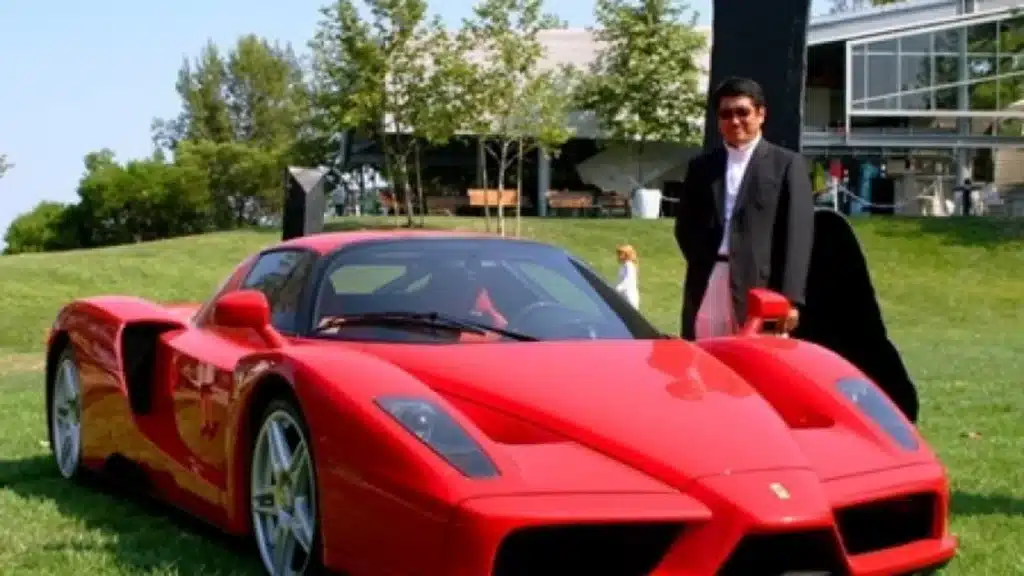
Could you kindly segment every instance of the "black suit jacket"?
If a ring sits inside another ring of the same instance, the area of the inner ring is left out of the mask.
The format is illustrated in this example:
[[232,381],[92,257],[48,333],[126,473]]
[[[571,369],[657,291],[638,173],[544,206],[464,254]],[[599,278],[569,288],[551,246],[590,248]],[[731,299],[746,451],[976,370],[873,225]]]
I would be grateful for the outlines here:
[[729,233],[732,298],[737,322],[742,323],[746,320],[747,294],[751,288],[766,287],[782,293],[796,306],[802,306],[813,240],[814,205],[809,174],[803,156],[762,139],[753,152],[741,183],[729,230],[724,229],[726,150],[722,147],[702,154],[691,160],[680,194],[675,224],[675,239],[688,265],[683,297],[682,338],[693,339],[697,311],[704,296],[723,236]]

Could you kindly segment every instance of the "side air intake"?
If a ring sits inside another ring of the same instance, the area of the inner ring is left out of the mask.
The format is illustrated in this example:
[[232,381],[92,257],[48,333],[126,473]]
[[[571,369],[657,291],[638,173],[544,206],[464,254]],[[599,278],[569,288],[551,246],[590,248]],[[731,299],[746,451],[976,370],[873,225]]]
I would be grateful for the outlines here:
[[149,322],[135,322],[125,325],[121,332],[120,349],[123,364],[122,368],[132,413],[143,416],[151,412],[153,403],[156,351],[160,335],[168,331],[180,328],[180,325],[173,323]]

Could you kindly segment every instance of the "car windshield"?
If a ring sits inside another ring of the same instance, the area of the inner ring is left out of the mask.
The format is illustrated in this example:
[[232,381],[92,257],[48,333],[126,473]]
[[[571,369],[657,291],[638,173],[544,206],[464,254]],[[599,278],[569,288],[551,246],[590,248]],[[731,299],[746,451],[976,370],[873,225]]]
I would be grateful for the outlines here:
[[317,291],[312,316],[315,337],[397,342],[448,342],[508,340],[651,339],[664,337],[606,283],[564,251],[542,244],[523,240],[475,239],[422,239],[378,242],[344,248],[330,259]]

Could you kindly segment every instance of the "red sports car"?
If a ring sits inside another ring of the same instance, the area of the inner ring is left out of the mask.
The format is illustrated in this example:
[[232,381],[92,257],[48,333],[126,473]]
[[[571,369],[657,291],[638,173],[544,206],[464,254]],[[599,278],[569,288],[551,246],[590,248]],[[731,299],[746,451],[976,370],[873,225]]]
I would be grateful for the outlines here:
[[772,292],[752,292],[750,321],[741,336],[691,343],[660,333],[579,259],[543,243],[458,233],[360,232],[310,236],[278,244],[243,261],[203,306],[165,306],[137,298],[114,296],[78,299],[60,310],[48,339],[46,388],[50,443],[60,474],[70,479],[88,471],[112,474],[236,535],[252,534],[268,574],[278,575],[336,572],[354,576],[538,576],[551,575],[664,576],[823,574],[877,575],[918,574],[942,567],[953,557],[958,543],[947,529],[949,494],[945,471],[917,432],[875,385],[840,357],[813,344],[760,332],[761,325],[787,315],[787,302]]

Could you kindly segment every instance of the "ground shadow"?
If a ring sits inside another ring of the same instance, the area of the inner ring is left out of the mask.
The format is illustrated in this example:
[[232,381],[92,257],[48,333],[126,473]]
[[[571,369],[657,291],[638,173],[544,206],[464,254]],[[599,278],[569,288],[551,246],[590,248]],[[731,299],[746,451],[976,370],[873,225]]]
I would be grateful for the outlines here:
[[1024,242],[1024,219],[1015,218],[961,217],[894,217],[883,219],[896,225],[877,226],[878,234],[882,236],[911,238],[926,235],[939,237],[943,244],[952,246],[973,247],[992,249],[1014,242]]
[[953,490],[951,498],[951,514],[955,516],[974,516],[997,515],[1016,517],[1024,517],[1024,498],[1020,498],[1003,494],[982,494],[958,490]]
[[255,549],[248,540],[226,536],[214,528],[173,508],[119,486],[104,478],[92,477],[74,485],[59,476],[50,457],[38,456],[18,460],[0,460],[0,488],[11,492],[28,501],[43,501],[52,503],[62,515],[80,521],[86,529],[114,536],[97,545],[77,542],[51,543],[43,549],[59,554],[65,551],[101,547],[130,573],[145,573],[172,570],[181,574],[232,575],[262,574]]

